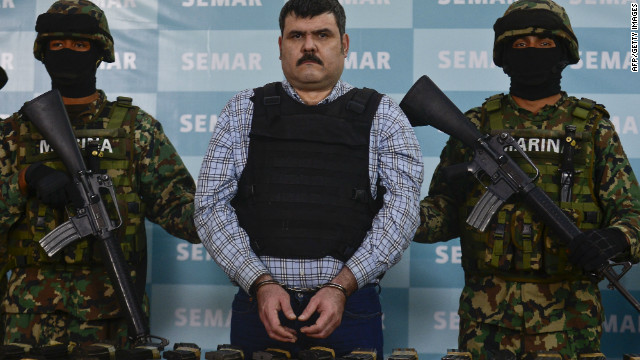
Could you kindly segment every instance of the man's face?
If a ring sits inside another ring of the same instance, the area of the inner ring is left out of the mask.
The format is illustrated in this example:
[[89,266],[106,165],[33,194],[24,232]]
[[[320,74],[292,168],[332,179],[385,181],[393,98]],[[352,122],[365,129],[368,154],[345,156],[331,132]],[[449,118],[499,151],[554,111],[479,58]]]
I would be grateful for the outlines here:
[[283,33],[278,41],[283,72],[286,78],[296,90],[309,91],[319,91],[331,89],[339,79],[344,67],[344,60],[348,52],[349,40],[348,35],[340,36],[339,30],[334,15],[330,13],[326,13],[310,18],[302,18],[290,13],[285,19]]
[[91,47],[90,41],[86,40],[67,38],[63,39],[58,39],[50,40],[48,47],[49,49],[54,51],[64,49],[70,49],[74,51],[83,52],[89,51]]
[[518,49],[531,48],[552,48],[556,47],[555,41],[553,39],[546,37],[541,37],[533,35],[526,36],[520,37],[514,40],[512,44],[512,48]]

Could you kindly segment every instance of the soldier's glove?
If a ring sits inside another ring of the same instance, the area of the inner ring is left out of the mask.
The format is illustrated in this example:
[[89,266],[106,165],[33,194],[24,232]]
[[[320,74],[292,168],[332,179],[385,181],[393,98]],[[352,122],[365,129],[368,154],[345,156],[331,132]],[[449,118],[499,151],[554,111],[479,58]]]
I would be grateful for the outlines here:
[[629,245],[623,232],[615,228],[605,228],[601,229],[590,230],[582,233],[570,241],[568,245],[569,251],[569,260],[573,263],[579,266],[587,272],[593,272],[606,265],[609,259],[622,252],[628,249]]
[[67,174],[61,171],[57,170],[45,165],[40,162],[36,162],[28,167],[25,172],[25,179],[30,189],[35,190],[37,199],[47,206],[56,207],[60,207],[66,205],[69,199],[68,192],[70,180]]

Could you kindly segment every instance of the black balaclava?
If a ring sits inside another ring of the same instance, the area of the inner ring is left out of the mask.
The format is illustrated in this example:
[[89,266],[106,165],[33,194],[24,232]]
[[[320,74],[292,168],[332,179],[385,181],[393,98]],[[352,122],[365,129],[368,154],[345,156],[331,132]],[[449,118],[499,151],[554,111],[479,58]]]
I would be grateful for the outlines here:
[[52,88],[59,90],[62,96],[72,98],[79,98],[89,96],[96,92],[96,74],[99,58],[99,54],[93,42],[89,51],[81,52],[65,48],[66,49],[55,50],[45,49],[43,62],[52,80]]
[[557,94],[561,92],[560,82],[562,70],[568,65],[569,61],[564,47],[560,41],[556,40],[557,46],[552,48],[529,48],[521,49],[513,48],[509,45],[505,46],[503,61],[503,71],[511,78],[510,94],[529,100],[537,100]]

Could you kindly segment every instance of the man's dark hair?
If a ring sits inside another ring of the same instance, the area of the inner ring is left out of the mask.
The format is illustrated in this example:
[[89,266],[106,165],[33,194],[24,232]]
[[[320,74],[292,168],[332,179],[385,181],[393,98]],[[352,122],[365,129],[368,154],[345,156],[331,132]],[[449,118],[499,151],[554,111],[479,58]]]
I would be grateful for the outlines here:
[[341,37],[345,34],[346,20],[344,9],[338,0],[288,0],[280,11],[279,22],[281,33],[283,35],[285,18],[292,13],[297,16],[303,18],[311,18],[326,13],[330,13],[334,15],[339,31]]

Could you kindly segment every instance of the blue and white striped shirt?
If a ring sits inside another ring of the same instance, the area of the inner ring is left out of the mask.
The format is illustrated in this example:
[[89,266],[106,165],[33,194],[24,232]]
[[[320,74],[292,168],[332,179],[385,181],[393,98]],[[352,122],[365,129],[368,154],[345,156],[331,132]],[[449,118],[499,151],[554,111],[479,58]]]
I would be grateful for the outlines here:
[[[361,245],[346,263],[329,256],[318,259],[289,259],[266,256],[258,257],[251,249],[246,232],[240,227],[234,210],[230,203],[237,191],[237,186],[247,160],[250,130],[254,107],[250,100],[254,89],[247,89],[237,94],[228,102],[220,115],[203,161],[198,179],[195,201],[195,223],[202,242],[217,264],[222,268],[232,281],[247,291],[253,282],[261,275],[268,274],[282,283],[292,287],[313,288],[333,279],[346,264],[356,278],[359,287],[377,281],[378,277],[399,261],[412,239],[419,222],[419,197],[423,174],[422,158],[419,144],[407,119],[397,104],[385,94],[382,99],[373,120],[370,138],[369,170],[372,196],[376,197],[376,185],[378,178],[387,190],[384,196],[384,205],[373,221],[373,225]],[[330,103],[354,87],[339,80],[328,97],[319,104]],[[287,94],[298,101],[303,102],[285,79],[282,84]]]

